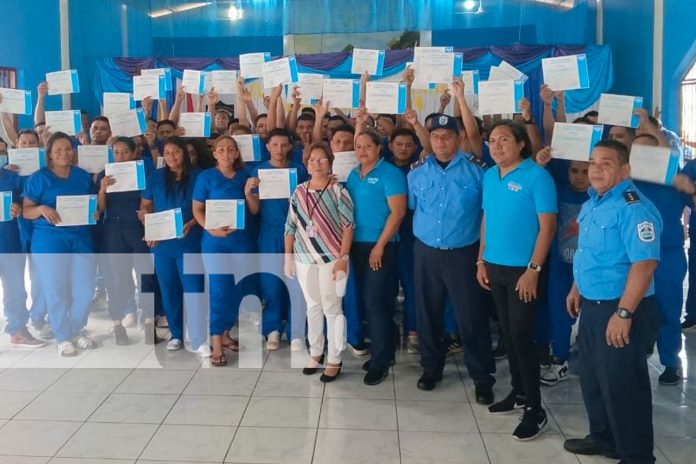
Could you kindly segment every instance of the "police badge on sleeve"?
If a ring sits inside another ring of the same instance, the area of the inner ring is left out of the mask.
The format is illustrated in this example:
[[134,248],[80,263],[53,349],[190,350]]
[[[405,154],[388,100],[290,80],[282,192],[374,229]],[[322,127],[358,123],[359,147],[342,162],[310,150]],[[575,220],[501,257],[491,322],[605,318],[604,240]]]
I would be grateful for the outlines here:
[[643,242],[649,243],[654,241],[656,237],[655,236],[655,231],[653,223],[647,221],[637,224],[639,239]]

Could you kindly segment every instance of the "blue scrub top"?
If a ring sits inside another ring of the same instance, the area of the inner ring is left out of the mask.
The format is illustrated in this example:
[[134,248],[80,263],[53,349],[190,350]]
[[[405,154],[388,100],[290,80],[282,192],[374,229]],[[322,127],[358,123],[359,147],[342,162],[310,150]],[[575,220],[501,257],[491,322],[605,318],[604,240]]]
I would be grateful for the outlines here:
[[557,196],[553,180],[547,171],[528,158],[501,179],[498,165],[484,173],[483,186],[483,208],[485,215],[485,239],[484,260],[491,263],[505,266],[526,267],[530,262],[539,231],[538,214],[557,213]]
[[414,235],[428,246],[436,248],[461,248],[479,241],[481,218],[482,190],[483,169],[468,160],[461,151],[457,151],[454,157],[443,171],[435,156],[429,156],[423,164],[410,172],[408,176],[409,208],[415,210],[414,223]]
[[[197,178],[193,193],[192,199],[203,204],[207,200],[229,200],[234,199],[245,200],[245,196],[244,189],[249,176],[245,171],[241,171],[235,174],[232,180],[226,177],[216,168],[209,168],[201,173]],[[251,246],[254,242],[254,237],[250,231],[248,219],[251,215],[246,207],[244,220],[245,228],[236,231],[224,239],[212,236],[208,231],[204,230],[203,235],[204,242],[208,240],[215,242],[222,242],[245,243]]]
[[[192,197],[195,184],[198,176],[202,171],[197,168],[192,167],[185,190],[179,182],[170,187],[170,191],[167,193],[165,178],[168,169],[158,169],[151,173],[146,184],[146,188],[142,193],[142,198],[153,202],[153,212],[161,212],[177,208],[181,208],[182,214],[182,219],[184,224],[193,219],[192,207]],[[182,252],[200,249],[201,234],[201,226],[194,226],[184,238],[167,240],[159,244],[154,250],[165,244],[180,248]]]
[[579,214],[582,206],[589,198],[588,192],[577,192],[570,189],[569,185],[558,186],[558,206],[557,229],[551,249],[551,253],[565,263],[571,264],[578,245],[579,226],[577,220]]
[[[0,253],[19,253],[22,251],[19,233],[18,219],[13,219],[0,222]],[[4,169],[0,169],[0,192],[12,192],[12,202],[21,204],[21,197],[23,186],[22,178],[14,172]]]
[[[127,192],[114,192],[106,194],[106,209],[103,214],[102,218],[104,225],[142,228],[142,223],[139,221],[137,213],[140,207],[141,191],[129,191]],[[101,181],[105,176],[105,171],[101,171],[97,177],[96,186],[101,185]]]
[[[260,201],[260,224],[262,233],[269,233],[284,236],[285,225],[289,208],[289,198],[287,199],[272,199]],[[297,186],[310,178],[304,165],[296,163],[291,161],[287,167],[297,169]],[[272,165],[269,160],[258,165],[252,172],[250,177],[258,177],[258,170],[263,169],[280,169]]]
[[634,181],[636,188],[648,199],[652,202],[659,212],[663,222],[663,230],[660,239],[660,244],[663,249],[671,247],[683,247],[685,239],[684,234],[684,230],[681,220],[683,214],[684,208],[694,206],[690,196],[679,192],[673,186],[662,185],[639,181]]
[[[412,241],[414,237],[413,230],[413,222],[414,212],[410,209],[408,209],[399,229],[399,239],[401,242],[408,241]],[[411,164],[418,161],[418,155],[414,155],[409,164],[405,166],[397,166],[394,162],[394,158],[386,159],[385,160],[399,169],[406,178],[411,170]]]
[[[640,261],[660,259],[660,236],[662,232],[662,220],[656,207],[635,186],[631,180],[624,180],[600,198],[594,189],[589,190],[590,199],[584,204],[578,217],[580,232],[577,251],[574,258],[574,277],[580,294],[587,299],[598,300],[611,300],[620,298],[624,291],[629,271],[632,264]],[[654,295],[654,284],[652,281],[645,296]]]
[[[378,241],[388,217],[391,213],[388,203],[388,198],[399,195],[407,195],[407,189],[406,178],[398,168],[380,159],[372,170],[361,179],[360,174],[360,165],[351,171],[347,179],[346,186],[354,203],[355,229],[353,241],[357,242],[374,243]],[[390,241],[396,241],[399,237],[395,235]]]
[[[696,182],[696,159],[688,161],[683,169],[682,173],[686,175],[694,182]],[[689,206],[692,210],[689,220],[689,227],[691,231],[696,231],[696,214],[694,211],[696,208],[692,201]]]

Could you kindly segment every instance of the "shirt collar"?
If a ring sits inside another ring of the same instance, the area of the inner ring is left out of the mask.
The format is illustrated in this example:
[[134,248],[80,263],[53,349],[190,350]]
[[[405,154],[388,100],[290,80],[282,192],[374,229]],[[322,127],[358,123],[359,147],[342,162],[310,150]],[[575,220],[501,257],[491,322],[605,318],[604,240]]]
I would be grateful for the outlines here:
[[[464,157],[463,153],[458,149],[454,156],[444,170],[450,169],[450,167],[455,165],[460,162]],[[431,164],[435,166],[440,166],[434,153],[427,157],[426,161]]]
[[595,203],[604,199],[607,198],[622,194],[622,193],[630,188],[635,188],[633,182],[629,179],[625,179],[613,187],[603,195],[602,194],[601,200],[596,190],[591,187],[587,190],[590,197]]

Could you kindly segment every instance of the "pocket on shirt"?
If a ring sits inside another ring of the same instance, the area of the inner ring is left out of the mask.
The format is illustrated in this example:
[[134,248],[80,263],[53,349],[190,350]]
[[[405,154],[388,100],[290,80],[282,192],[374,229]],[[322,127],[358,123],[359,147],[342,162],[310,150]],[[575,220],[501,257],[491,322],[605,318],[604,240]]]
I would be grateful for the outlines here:
[[438,188],[433,181],[425,182],[421,184],[416,186],[416,192],[415,192],[419,208],[425,212],[427,212],[431,210],[438,200]]
[[[602,252],[616,252],[623,249],[619,228],[618,218],[615,214],[611,216],[601,216],[592,218],[592,226],[595,231],[592,235],[592,241],[598,241],[592,244],[592,248]],[[599,228],[602,233],[597,233]]]

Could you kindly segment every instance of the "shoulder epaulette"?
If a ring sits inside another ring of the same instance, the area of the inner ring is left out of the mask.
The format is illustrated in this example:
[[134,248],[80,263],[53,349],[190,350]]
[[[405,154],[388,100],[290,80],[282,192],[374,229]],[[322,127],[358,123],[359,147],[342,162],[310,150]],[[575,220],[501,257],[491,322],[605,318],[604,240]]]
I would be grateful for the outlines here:
[[488,167],[487,163],[480,158],[474,155],[475,154],[470,154],[467,159],[472,163],[483,169],[485,169]]
[[410,165],[410,168],[412,171],[418,168],[423,165],[424,165],[427,160],[427,156],[423,158],[418,160]]
[[623,196],[627,204],[631,204],[636,203],[641,201],[639,195],[634,191],[628,190],[623,193]]

